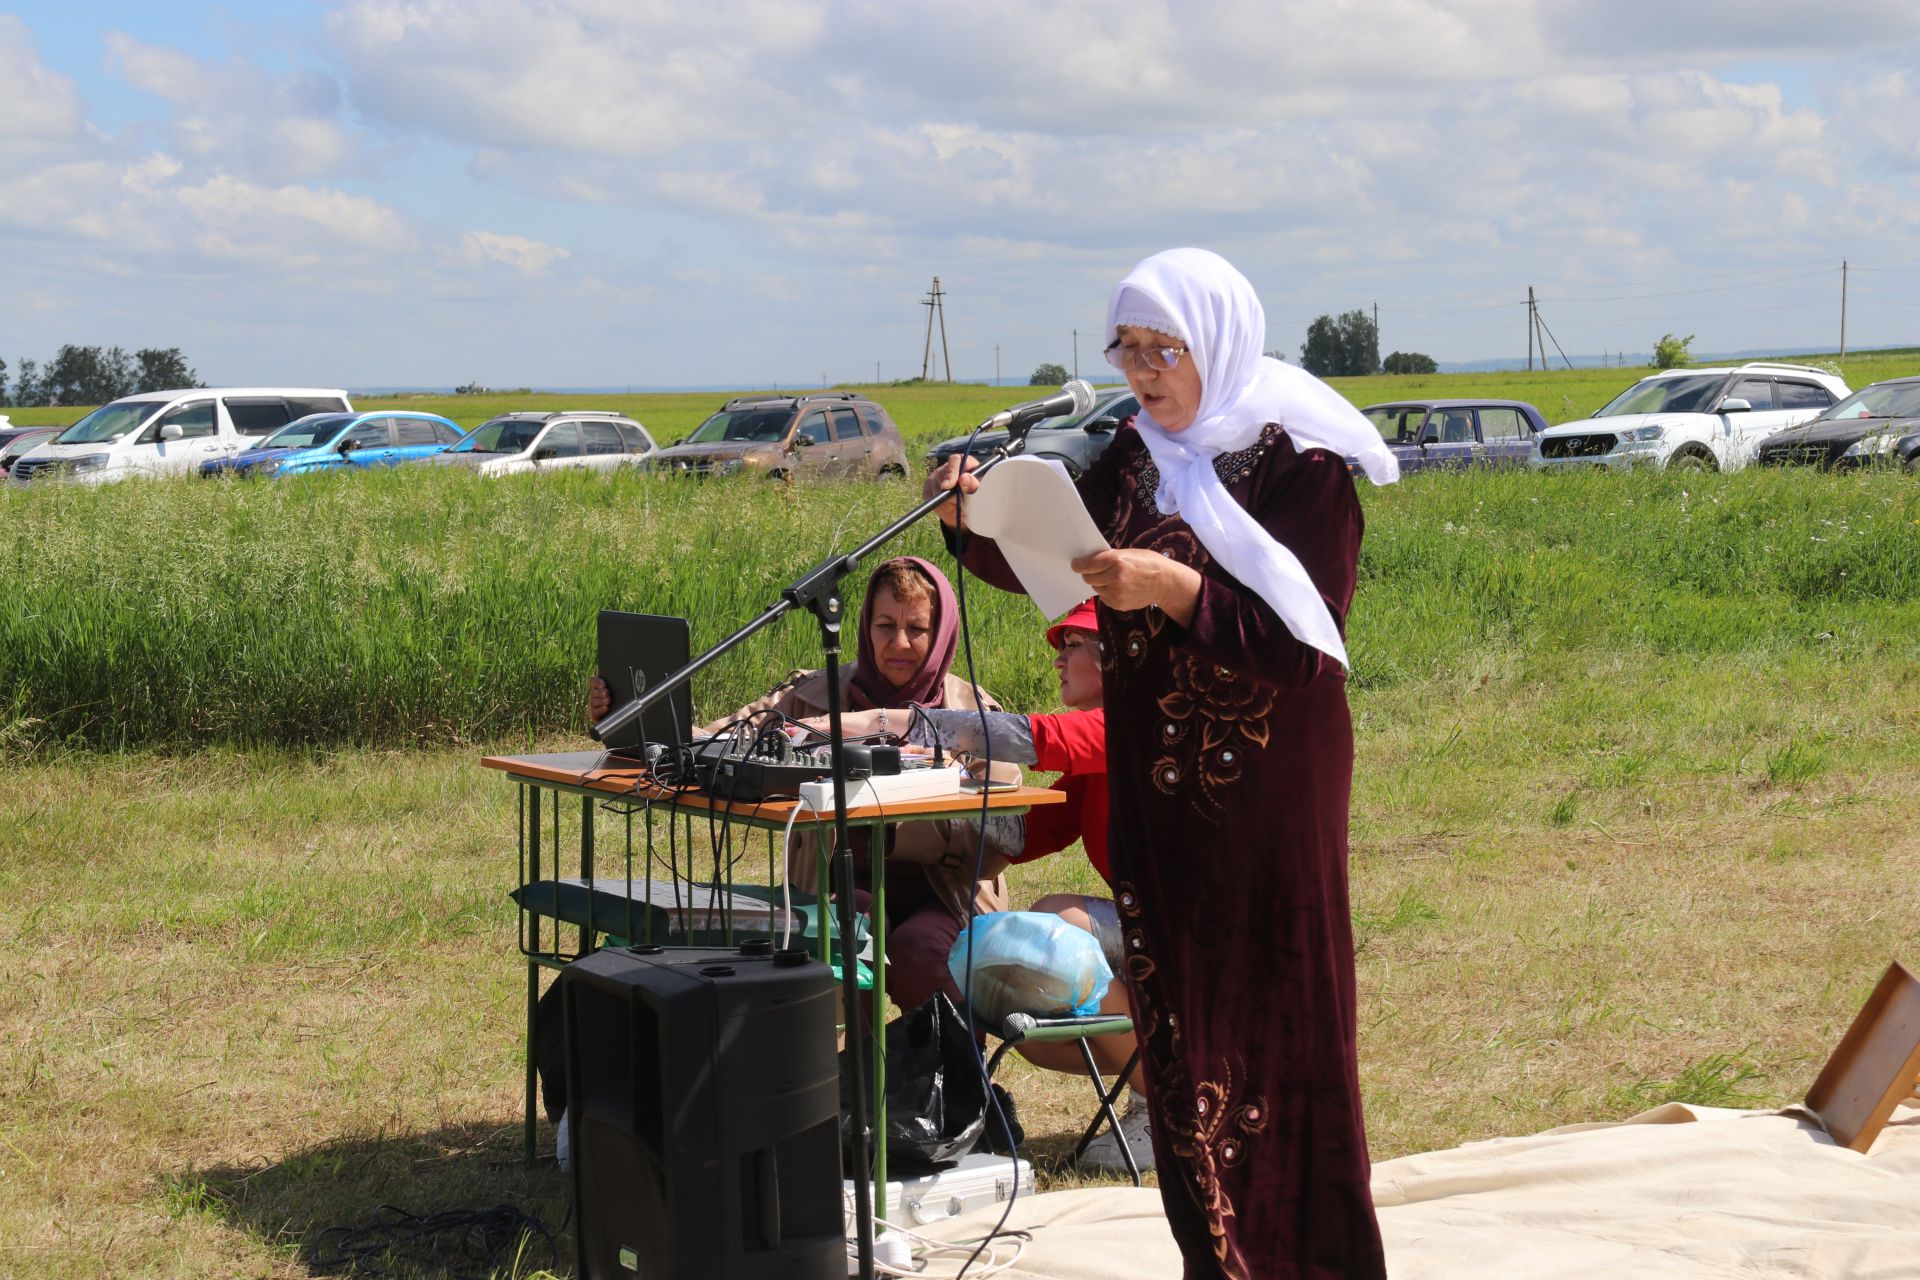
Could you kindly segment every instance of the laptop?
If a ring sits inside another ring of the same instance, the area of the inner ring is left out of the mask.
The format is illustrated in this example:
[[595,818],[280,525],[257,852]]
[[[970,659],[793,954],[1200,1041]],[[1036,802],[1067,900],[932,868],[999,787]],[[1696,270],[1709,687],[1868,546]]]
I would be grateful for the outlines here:
[[[602,609],[598,616],[598,674],[609,688],[612,708],[619,708],[661,680],[687,665],[690,659],[690,629],[686,619]],[[682,686],[648,709],[637,723],[627,725],[601,743],[614,754],[643,759],[647,742],[673,747],[691,744],[692,715],[690,687]]]

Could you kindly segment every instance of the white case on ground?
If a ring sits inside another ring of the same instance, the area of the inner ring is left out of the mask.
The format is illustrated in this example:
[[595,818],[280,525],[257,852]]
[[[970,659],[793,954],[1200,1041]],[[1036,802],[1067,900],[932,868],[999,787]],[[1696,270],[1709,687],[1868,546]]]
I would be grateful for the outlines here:
[[[914,1230],[1004,1202],[1014,1193],[1016,1163],[1011,1157],[977,1152],[963,1158],[952,1167],[917,1177],[888,1181],[886,1191],[887,1220]],[[1018,1196],[1034,1194],[1033,1168],[1026,1159],[1018,1161]],[[852,1233],[854,1184],[849,1180],[843,1183],[843,1195],[850,1239]]]

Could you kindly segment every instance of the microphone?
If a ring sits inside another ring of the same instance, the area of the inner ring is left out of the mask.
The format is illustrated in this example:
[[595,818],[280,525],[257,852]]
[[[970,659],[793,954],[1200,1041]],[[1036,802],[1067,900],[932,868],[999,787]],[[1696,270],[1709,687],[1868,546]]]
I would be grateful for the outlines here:
[[1084,380],[1073,379],[1054,395],[1014,406],[994,415],[981,424],[982,431],[1004,429],[1016,434],[1023,434],[1025,428],[1042,419],[1069,414],[1083,414],[1092,409],[1095,397],[1092,386]]

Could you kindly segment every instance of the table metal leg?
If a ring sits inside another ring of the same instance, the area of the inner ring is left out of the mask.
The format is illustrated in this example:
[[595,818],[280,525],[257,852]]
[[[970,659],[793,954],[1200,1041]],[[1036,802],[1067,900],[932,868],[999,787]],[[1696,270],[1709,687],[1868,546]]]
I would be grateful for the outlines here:
[[874,1045],[871,1113],[874,1138],[874,1218],[884,1219],[887,1211],[888,1168],[885,1089],[886,1077],[885,1031],[886,993],[886,938],[887,934],[885,856],[886,831],[883,826],[870,827],[870,862],[872,883],[872,908],[870,924],[874,939],[872,974],[872,1011],[870,1027]]
[[580,855],[583,881],[586,887],[586,923],[581,926],[578,954],[583,957],[592,951],[595,939],[594,902],[593,882],[594,878],[594,798],[583,795],[581,803]]
[[[535,1029],[539,992],[538,963],[530,954],[527,963],[526,1019],[524,1049],[525,1065],[524,1145],[526,1162],[531,1165],[536,1157],[536,1110],[537,1076],[535,1058]],[[539,787],[523,787],[523,818],[520,836],[527,875],[522,883],[532,883],[540,879],[540,791]],[[529,928],[529,951],[538,953],[540,945],[540,924],[538,914],[523,912]]]
[[539,995],[539,965],[530,957],[527,962],[524,1141],[526,1162],[530,1165],[536,1161],[537,1106],[537,1075],[534,1049],[536,1020]]

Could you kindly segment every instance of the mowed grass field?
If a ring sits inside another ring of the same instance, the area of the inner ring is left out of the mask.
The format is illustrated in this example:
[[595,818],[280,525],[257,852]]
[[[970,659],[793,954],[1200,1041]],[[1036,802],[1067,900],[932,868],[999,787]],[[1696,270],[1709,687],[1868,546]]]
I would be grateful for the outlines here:
[[[760,609],[827,545],[849,546],[903,507],[918,486],[662,485],[637,477],[479,481],[416,471],[261,485],[142,484],[1,490],[0,731],[9,754],[0,797],[0,892],[13,906],[0,949],[12,978],[0,995],[0,1275],[302,1276],[319,1231],[393,1203],[418,1211],[509,1202],[562,1226],[567,1188],[553,1167],[519,1165],[521,969],[514,948],[512,790],[474,763],[486,751],[577,747],[593,610],[605,605],[687,613],[701,641]],[[1428,475],[1364,494],[1369,528],[1351,630],[1357,746],[1352,875],[1360,976],[1362,1065],[1375,1158],[1633,1112],[1670,1098],[1760,1107],[1798,1099],[1889,958],[1920,961],[1920,843],[1910,818],[1920,794],[1920,487],[1904,476],[1768,472],[1721,475]],[[977,587],[968,596],[981,681],[1014,706],[1052,706],[1040,620],[1025,602]],[[1544,390],[1446,379],[1372,379],[1342,388],[1360,402],[1420,394],[1520,394],[1558,420],[1591,411],[1637,372],[1545,376]],[[1086,1112],[1076,1083],[1017,1069],[1012,1082],[1047,1185]],[[702,708],[730,706],[811,657],[811,628],[797,619],[701,681]],[[876,390],[917,444],[955,432],[1025,390]],[[611,397],[671,440],[719,397]],[[1095,884],[1072,853],[1017,870],[1015,898]],[[1911,355],[1867,376],[1849,359],[1853,385],[1920,367]],[[445,401],[467,425],[507,405]],[[906,548],[937,551],[925,529]]]

